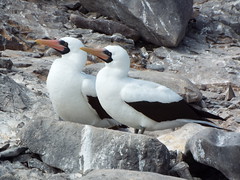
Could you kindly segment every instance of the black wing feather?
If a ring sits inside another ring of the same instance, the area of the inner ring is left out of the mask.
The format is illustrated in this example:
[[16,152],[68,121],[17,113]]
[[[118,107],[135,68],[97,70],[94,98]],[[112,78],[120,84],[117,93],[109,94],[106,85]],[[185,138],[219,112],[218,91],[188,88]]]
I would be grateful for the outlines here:
[[[154,102],[143,101],[135,102],[125,102],[129,105],[146,116],[154,120],[155,121],[160,122],[170,120],[182,119],[186,119],[201,120],[208,121],[212,123],[213,122],[204,118],[205,113],[203,113],[199,110],[196,110],[183,100],[180,100],[182,101],[168,103]],[[210,113],[205,112],[209,115]]]
[[87,96],[88,100],[88,102],[91,106],[94,110],[95,108],[95,110],[101,119],[109,118],[113,119],[112,118],[102,107],[97,97],[89,96]]

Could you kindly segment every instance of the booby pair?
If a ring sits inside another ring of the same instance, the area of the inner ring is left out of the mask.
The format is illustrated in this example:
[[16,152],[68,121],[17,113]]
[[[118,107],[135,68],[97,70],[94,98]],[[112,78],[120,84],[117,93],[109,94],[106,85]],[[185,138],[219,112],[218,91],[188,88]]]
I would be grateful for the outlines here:
[[166,87],[156,83],[148,81],[130,78],[128,77],[128,73],[130,66],[130,60],[126,50],[119,46],[108,46],[102,49],[98,49],[83,47],[80,49],[98,57],[106,62],[105,67],[98,72],[96,80],[96,87],[97,95],[102,106],[111,117],[123,124],[136,129],[140,129],[139,133],[143,133],[146,130],[159,130],[178,127],[191,122],[219,128],[212,122],[206,118],[221,119],[221,118],[207,112],[198,110],[189,105],[182,97],[170,89]]
[[111,118],[105,111],[101,106],[97,97],[95,89],[95,76],[89,75],[82,72],[82,70],[87,60],[87,53],[79,49],[85,45],[79,40],[75,38],[68,37],[64,37],[59,40],[50,40],[40,39],[36,40],[37,43],[51,47],[58,51],[62,54],[62,57],[55,60],[52,65],[49,72],[47,79],[47,90],[48,90],[50,99],[53,105],[55,111],[63,120],[75,122],[83,124],[91,125],[99,127],[104,127],[108,128],[119,124],[119,123]]

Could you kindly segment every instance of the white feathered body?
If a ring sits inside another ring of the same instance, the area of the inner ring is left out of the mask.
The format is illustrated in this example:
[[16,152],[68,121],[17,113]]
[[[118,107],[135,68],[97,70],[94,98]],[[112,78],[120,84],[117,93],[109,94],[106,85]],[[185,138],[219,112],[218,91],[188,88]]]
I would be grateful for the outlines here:
[[97,76],[96,85],[97,94],[100,102],[103,107],[113,118],[121,123],[133,128],[137,129],[141,129],[143,126],[147,130],[155,130],[164,129],[181,126],[186,122],[178,121],[172,121],[158,122],[151,119],[141,113],[137,111],[126,103],[127,102],[145,101],[166,103],[171,102],[178,101],[182,99],[178,94],[166,87],[156,83],[147,81],[134,79],[127,77],[122,77],[121,75],[126,73],[120,73],[121,70],[112,68],[106,66],[101,70],[99,72]]
[[[63,119],[67,121],[78,122],[84,124],[95,125],[100,120],[96,113],[91,108],[87,102],[86,96],[83,95],[82,90],[84,81],[89,80],[89,82],[93,82],[94,87],[95,77],[85,74],[81,70],[82,63],[81,58],[78,54],[71,54],[71,61],[75,61],[76,62],[68,62],[70,61],[67,57],[63,57],[55,60],[51,67],[47,80],[47,87],[49,94],[49,96],[52,102],[54,109],[59,116]],[[89,88],[88,91],[93,91],[88,94],[94,94],[95,88]]]

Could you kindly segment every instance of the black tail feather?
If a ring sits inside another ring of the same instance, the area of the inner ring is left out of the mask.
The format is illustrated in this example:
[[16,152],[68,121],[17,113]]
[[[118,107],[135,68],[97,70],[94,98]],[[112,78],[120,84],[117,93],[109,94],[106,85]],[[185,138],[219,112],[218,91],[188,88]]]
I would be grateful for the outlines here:
[[205,118],[209,118],[219,120],[225,121],[225,119],[221,118],[221,117],[210,113],[206,111],[197,109],[193,107],[190,105],[189,105],[196,114],[197,114],[204,119]]

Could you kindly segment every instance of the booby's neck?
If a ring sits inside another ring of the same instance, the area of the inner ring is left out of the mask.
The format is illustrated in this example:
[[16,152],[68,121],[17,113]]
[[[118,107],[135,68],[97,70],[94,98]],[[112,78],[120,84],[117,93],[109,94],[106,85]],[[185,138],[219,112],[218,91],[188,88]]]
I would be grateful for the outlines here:
[[69,53],[61,56],[63,57],[59,60],[67,66],[72,68],[74,70],[78,71],[82,71],[87,60],[86,54],[81,53],[77,52],[79,53]]
[[128,67],[123,68],[117,67],[111,67],[111,66],[110,64],[106,64],[105,68],[104,66],[104,71],[108,73],[106,74],[110,74],[108,75],[111,76],[115,78],[124,78],[128,76],[128,73],[130,68]]

